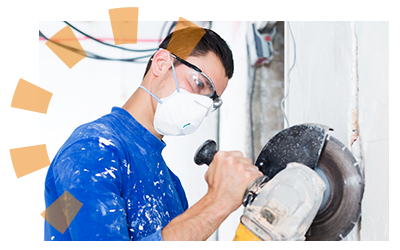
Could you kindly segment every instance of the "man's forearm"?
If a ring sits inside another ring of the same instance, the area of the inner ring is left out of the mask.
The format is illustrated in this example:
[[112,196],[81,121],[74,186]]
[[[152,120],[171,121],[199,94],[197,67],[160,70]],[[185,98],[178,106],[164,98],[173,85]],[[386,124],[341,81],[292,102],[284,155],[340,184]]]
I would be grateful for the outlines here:
[[163,240],[178,240],[182,241],[195,240],[199,241],[208,239],[219,226],[227,217],[231,212],[219,202],[214,200],[208,195],[207,195],[198,202],[183,213],[171,221],[162,231]]

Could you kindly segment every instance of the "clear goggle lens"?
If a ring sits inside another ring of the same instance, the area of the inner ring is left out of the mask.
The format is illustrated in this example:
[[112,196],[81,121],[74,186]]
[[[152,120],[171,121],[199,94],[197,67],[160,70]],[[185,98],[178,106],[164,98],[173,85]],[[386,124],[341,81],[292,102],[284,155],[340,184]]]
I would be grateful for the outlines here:
[[[196,71],[193,69],[189,69],[186,73],[186,77],[192,88],[194,92],[195,93],[200,95],[209,96],[211,99],[215,92],[215,89],[213,84],[207,76],[201,73]],[[214,111],[219,108],[222,104],[222,99],[219,97],[213,99],[213,107],[212,111]]]

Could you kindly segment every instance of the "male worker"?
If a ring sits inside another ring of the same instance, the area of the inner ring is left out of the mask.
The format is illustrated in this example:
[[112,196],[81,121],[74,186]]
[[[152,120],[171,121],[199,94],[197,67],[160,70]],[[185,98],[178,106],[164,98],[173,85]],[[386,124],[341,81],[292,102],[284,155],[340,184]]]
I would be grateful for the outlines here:
[[[240,207],[245,190],[251,182],[262,175],[254,165],[238,151],[226,152],[217,152],[205,176],[209,188],[207,194],[189,209],[184,191],[179,180],[166,165],[161,155],[165,144],[162,139],[164,135],[181,135],[193,132],[207,115],[223,104],[220,97],[233,73],[233,64],[232,53],[224,40],[211,30],[205,28],[206,32],[189,56],[184,60],[166,49],[173,34],[169,34],[160,45],[160,49],[150,59],[142,83],[122,108],[114,107],[110,113],[94,121],[78,127],[60,149],[53,160],[46,178],[45,200],[47,208],[66,191],[83,204],[63,235],[46,221],[45,226],[45,240],[206,240],[231,213]],[[193,29],[185,28],[174,32],[174,39],[189,39],[192,35]],[[188,117],[190,122],[182,123]]]

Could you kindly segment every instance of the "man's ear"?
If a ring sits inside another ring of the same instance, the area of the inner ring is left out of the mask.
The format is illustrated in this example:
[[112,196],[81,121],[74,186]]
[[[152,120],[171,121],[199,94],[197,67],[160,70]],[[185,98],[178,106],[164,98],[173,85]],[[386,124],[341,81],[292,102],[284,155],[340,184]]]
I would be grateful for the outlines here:
[[171,64],[170,61],[170,53],[166,50],[162,49],[156,52],[156,53],[153,57],[151,66],[151,70],[154,76],[159,76],[161,75],[168,70]]

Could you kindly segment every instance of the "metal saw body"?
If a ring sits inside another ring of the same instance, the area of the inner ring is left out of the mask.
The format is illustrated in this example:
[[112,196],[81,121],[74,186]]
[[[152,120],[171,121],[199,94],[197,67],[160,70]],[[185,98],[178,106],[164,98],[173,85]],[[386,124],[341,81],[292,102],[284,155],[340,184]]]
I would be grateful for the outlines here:
[[[270,178],[270,182],[280,172],[286,168],[290,163],[296,162],[313,170],[324,180],[326,187],[323,199],[319,206],[318,212],[313,214],[314,218],[305,235],[305,240],[314,241],[324,241],[341,240],[352,230],[360,217],[361,205],[364,189],[364,185],[358,164],[349,150],[339,141],[328,134],[329,128],[325,126],[317,124],[300,124],[281,131],[270,140],[267,143],[261,151],[255,163],[262,173]],[[270,217],[263,218],[263,213],[260,214],[249,219],[254,219],[252,223],[257,224],[259,228],[269,228],[273,227]],[[264,239],[254,228],[251,223],[243,221],[244,216],[242,216],[242,221],[239,227],[242,233],[247,229],[251,231],[246,233]],[[246,207],[251,207],[253,201],[257,199],[257,196],[268,184],[258,189],[259,193],[255,192]],[[238,240],[242,237],[236,235],[235,239]],[[265,200],[265,209],[269,201]],[[274,238],[283,238],[278,235]],[[270,213],[264,213],[266,217]]]

